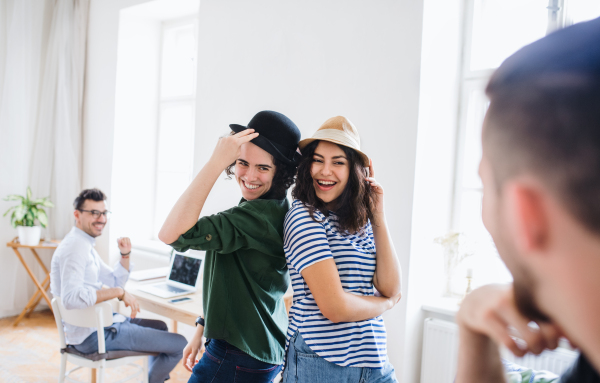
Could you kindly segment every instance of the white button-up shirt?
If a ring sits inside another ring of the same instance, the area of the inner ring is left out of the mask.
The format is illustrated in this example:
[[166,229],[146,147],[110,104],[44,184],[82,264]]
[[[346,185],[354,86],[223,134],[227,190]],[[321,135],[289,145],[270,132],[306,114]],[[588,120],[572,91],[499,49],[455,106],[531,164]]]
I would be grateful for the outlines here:
[[[73,227],[71,231],[67,234],[55,251],[51,263],[51,293],[55,296],[61,297],[62,303],[66,309],[81,309],[95,305],[97,298],[97,291],[104,285],[111,287],[124,287],[130,273],[118,261],[113,270],[103,262],[94,248],[95,244],[95,239],[77,227]],[[74,326],[63,322],[67,344],[76,345],[81,343],[97,329]],[[119,315],[113,318],[114,322],[122,322],[126,317]]]

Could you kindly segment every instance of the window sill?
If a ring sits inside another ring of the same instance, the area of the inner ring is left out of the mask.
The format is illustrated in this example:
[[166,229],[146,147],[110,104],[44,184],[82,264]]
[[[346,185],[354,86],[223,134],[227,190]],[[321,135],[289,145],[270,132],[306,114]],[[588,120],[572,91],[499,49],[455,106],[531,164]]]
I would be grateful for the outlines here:
[[159,241],[155,240],[142,240],[140,241],[135,241],[132,245],[132,249],[136,250],[157,255],[161,255],[169,257],[171,253],[172,248],[169,246]]
[[[421,309],[428,314],[437,314],[438,317],[454,322],[455,317],[460,307],[461,299],[452,297],[439,297],[430,299],[424,302]],[[559,348],[561,348],[570,351],[576,351],[565,338],[559,338]],[[518,333],[514,332],[511,336],[518,337]]]
[[453,320],[460,307],[460,303],[461,299],[452,297],[439,297],[437,298],[433,298],[425,301],[421,308],[424,312],[434,313],[445,316],[449,317]]

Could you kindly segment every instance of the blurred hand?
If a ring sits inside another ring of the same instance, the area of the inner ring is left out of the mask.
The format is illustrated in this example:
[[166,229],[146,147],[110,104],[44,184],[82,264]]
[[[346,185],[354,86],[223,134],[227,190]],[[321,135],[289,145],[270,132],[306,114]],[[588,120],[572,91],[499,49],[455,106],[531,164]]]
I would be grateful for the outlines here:
[[124,295],[122,300],[126,307],[131,307],[131,313],[130,318],[135,318],[138,312],[139,313],[140,311],[139,304],[136,298],[132,295],[125,291]]
[[183,354],[182,363],[185,369],[192,372],[193,368],[194,367],[205,350],[205,339],[203,336],[204,326],[198,325],[195,333],[193,337],[184,349]]
[[[507,285],[487,285],[475,290],[465,297],[457,314],[456,321],[462,331],[476,335],[482,335],[492,340],[499,345],[504,345],[517,356],[522,356],[528,352],[539,354],[546,348],[553,349],[557,347],[561,332],[559,328],[551,323],[537,322],[539,329],[528,326],[531,320],[522,315],[518,310],[514,299],[513,284]],[[526,345],[520,347],[511,336],[511,327],[517,330],[519,338],[525,341]]]
[[238,159],[241,145],[250,141],[258,136],[259,134],[254,132],[254,129],[246,129],[236,134],[220,138],[216,146],[212,155],[211,160],[216,162],[221,167],[224,169]]
[[119,249],[121,254],[126,254],[130,253],[131,249],[131,242],[129,238],[127,237],[120,237],[122,238],[117,238],[117,241]]

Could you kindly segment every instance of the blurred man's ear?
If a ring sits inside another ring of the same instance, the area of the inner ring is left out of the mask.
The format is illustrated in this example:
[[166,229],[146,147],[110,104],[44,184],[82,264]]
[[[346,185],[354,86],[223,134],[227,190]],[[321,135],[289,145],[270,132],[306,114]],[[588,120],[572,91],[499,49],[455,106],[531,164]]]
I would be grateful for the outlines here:
[[548,219],[548,210],[547,201],[541,187],[532,182],[510,181],[506,186],[505,190],[510,228],[515,244],[522,255],[526,255],[543,252],[547,249],[549,242],[549,233],[550,227]]

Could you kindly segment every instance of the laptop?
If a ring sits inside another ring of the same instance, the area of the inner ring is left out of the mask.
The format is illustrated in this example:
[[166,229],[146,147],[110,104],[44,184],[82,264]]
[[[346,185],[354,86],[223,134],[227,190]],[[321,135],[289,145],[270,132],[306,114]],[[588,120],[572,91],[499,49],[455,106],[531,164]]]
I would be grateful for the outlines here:
[[166,281],[140,286],[139,290],[164,298],[170,298],[193,293],[196,291],[196,285],[200,275],[200,268],[202,263],[202,259],[193,256],[188,253],[184,253],[174,252],[171,261],[168,277]]
[[162,278],[168,276],[170,271],[170,267],[168,265],[167,267],[153,268],[139,271],[135,271],[131,272],[129,276],[129,280],[137,281],[141,281],[158,278]]

